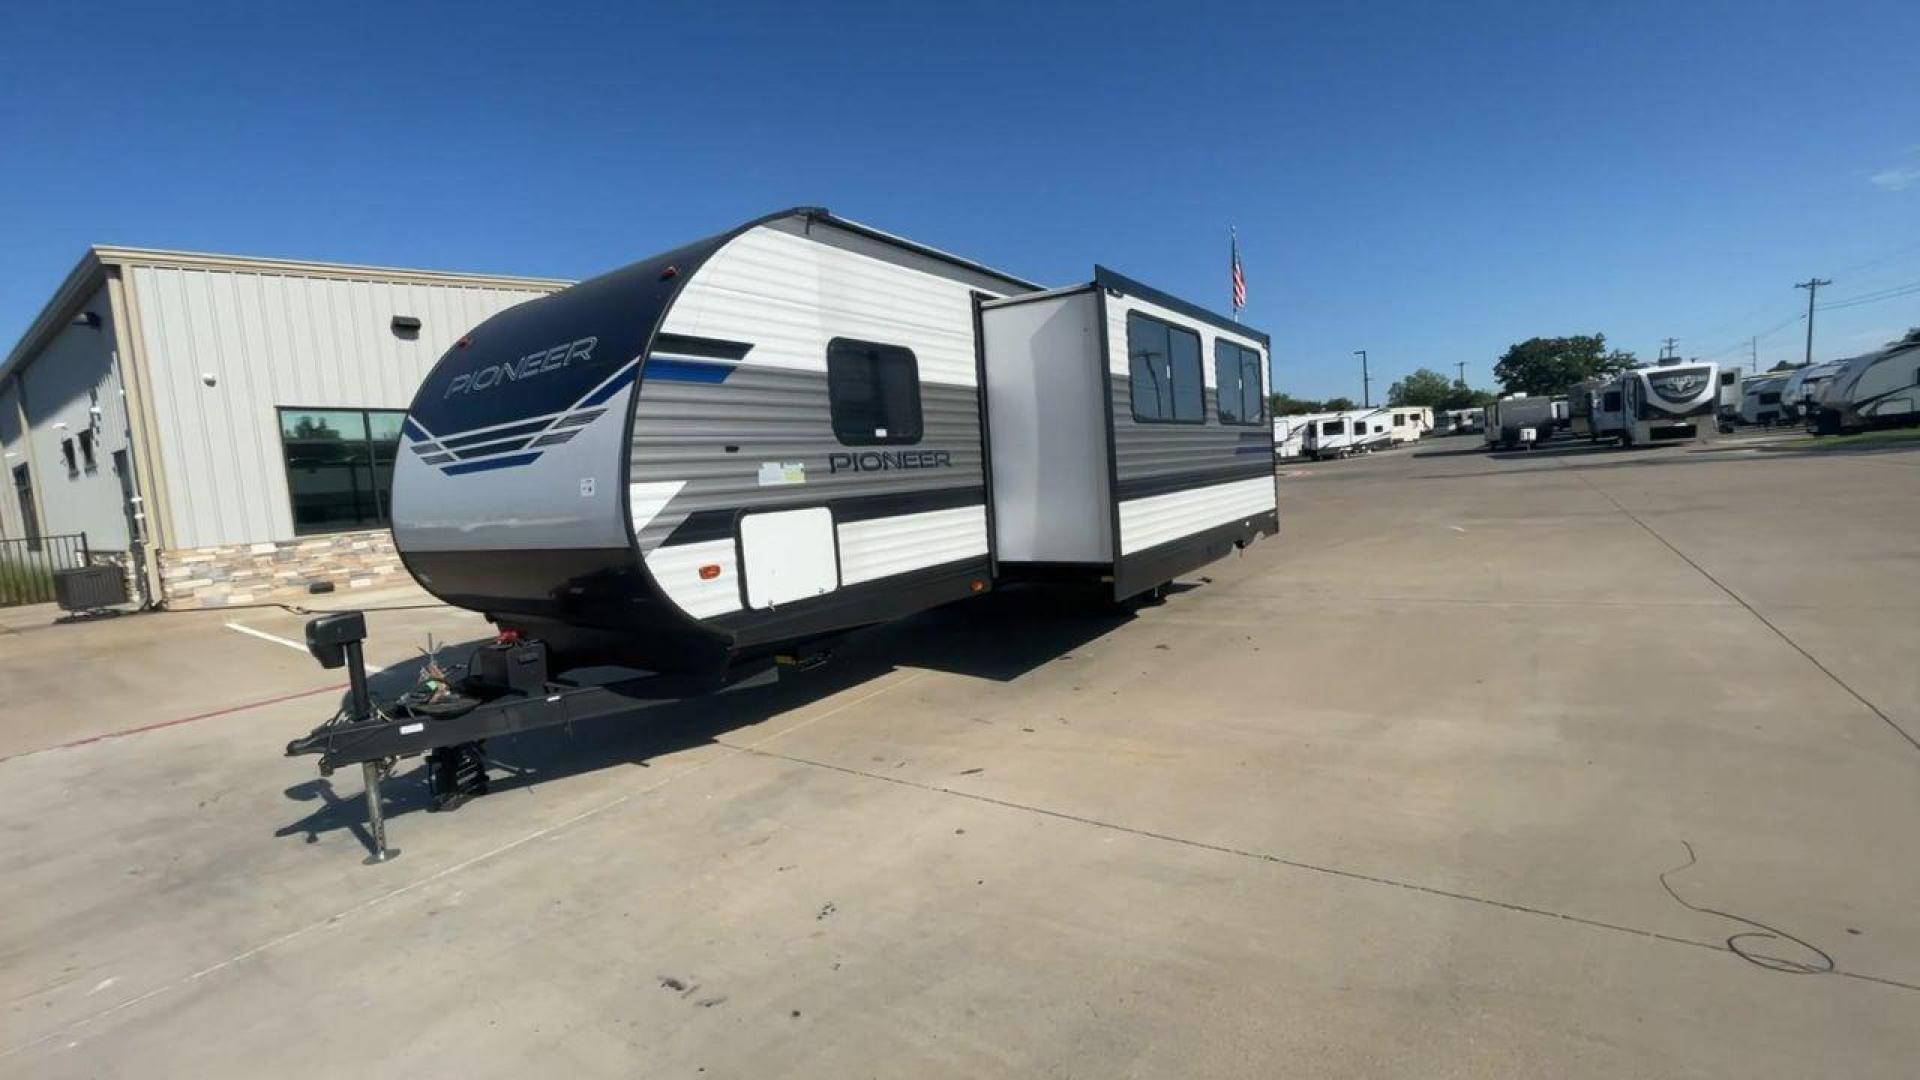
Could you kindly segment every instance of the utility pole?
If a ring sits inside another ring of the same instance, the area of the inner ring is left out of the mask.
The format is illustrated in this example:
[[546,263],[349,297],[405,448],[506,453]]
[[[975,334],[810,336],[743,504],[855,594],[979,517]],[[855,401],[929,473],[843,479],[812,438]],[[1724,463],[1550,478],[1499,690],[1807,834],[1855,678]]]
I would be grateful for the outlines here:
[[1357,350],[1353,353],[1361,358],[1363,369],[1363,408],[1370,408],[1370,380],[1367,365],[1367,350]]
[[1464,386],[1466,382],[1464,374],[1465,362],[1457,362],[1456,367],[1459,373],[1457,381],[1460,385]]
[[1750,361],[1749,365],[1750,373],[1757,375],[1757,336],[1750,338]]
[[1796,283],[1795,287],[1808,289],[1809,293],[1807,320],[1808,324],[1806,339],[1805,364],[1811,365],[1811,352],[1813,340],[1815,300],[1819,288],[1832,284],[1831,280],[1819,279],[1815,277],[1804,283]]
[[1674,348],[1678,339],[1671,337],[1664,339],[1661,359],[1666,359],[1675,355]]

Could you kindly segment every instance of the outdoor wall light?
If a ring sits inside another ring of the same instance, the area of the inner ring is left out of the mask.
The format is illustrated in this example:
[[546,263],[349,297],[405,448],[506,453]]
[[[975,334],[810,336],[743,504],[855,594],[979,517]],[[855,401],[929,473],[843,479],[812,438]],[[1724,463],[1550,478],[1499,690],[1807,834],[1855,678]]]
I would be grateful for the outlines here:
[[392,331],[396,336],[406,340],[411,340],[417,338],[422,326],[421,320],[417,317],[406,315],[394,315],[390,324]]
[[212,372],[204,372],[201,376],[201,380],[205,386],[212,387],[217,385],[218,380],[216,374]]
[[101,316],[95,311],[83,311],[75,316],[71,321],[71,325],[98,329],[102,323]]

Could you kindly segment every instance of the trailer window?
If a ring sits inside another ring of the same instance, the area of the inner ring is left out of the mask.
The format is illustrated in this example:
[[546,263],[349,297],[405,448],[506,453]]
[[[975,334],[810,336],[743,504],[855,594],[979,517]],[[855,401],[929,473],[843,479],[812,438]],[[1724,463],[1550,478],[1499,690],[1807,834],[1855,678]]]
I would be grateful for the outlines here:
[[830,414],[835,436],[844,445],[880,445],[917,443],[922,439],[923,425],[916,356],[908,349],[897,346],[837,338],[828,343],[828,375]]
[[1345,422],[1338,420],[1324,422],[1321,426],[1321,434],[1325,436],[1345,434]]
[[1602,411],[1611,413],[1622,411],[1622,395],[1620,391],[1610,390],[1603,393]]
[[1217,338],[1215,344],[1216,396],[1218,418],[1222,424],[1256,425],[1265,421],[1265,399],[1262,385],[1260,352]]
[[1129,312],[1127,323],[1132,410],[1135,421],[1204,423],[1204,391],[1199,334],[1137,312]]
[[404,410],[281,409],[279,413],[283,453],[295,532],[301,534],[382,526],[390,521],[392,475]]

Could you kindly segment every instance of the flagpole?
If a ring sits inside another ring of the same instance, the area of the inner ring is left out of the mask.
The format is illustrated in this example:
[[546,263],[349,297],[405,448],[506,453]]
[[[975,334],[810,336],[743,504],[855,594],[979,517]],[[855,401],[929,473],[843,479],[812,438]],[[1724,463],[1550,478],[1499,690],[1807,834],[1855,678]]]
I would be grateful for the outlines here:
[[[1237,272],[1239,267],[1237,252],[1237,227],[1230,225],[1230,264],[1232,272]],[[1239,320],[1239,305],[1230,282],[1230,305],[1233,321],[1237,324]]]

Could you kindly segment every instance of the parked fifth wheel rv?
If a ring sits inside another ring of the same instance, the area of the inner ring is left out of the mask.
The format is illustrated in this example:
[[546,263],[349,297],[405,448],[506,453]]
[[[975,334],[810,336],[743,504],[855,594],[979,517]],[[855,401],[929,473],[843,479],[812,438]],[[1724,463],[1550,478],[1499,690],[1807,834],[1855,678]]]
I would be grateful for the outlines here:
[[1842,362],[1836,372],[1813,392],[1811,425],[1819,435],[1920,423],[1920,328],[1880,350]]
[[1093,284],[1055,294],[980,265],[807,207],[771,215],[499,313],[458,340],[423,382],[403,425],[391,506],[395,542],[409,571],[429,592],[547,646],[555,670],[607,662],[660,671],[724,671],[737,661],[812,648],[835,634],[982,592],[1019,567],[1047,566],[1103,584],[1117,600],[1145,591],[1277,528],[1270,429],[1262,412],[1267,337],[1098,268]]
[[1554,399],[1547,396],[1515,395],[1497,400],[1485,409],[1485,444],[1490,449],[1511,449],[1522,446],[1531,449],[1534,444],[1549,438],[1555,422],[1553,405]]
[[1624,445],[1643,445],[1663,441],[1709,438],[1716,429],[1719,398],[1718,366],[1711,362],[1695,362],[1631,369],[1617,379],[1622,393],[1623,425],[1620,438]]

